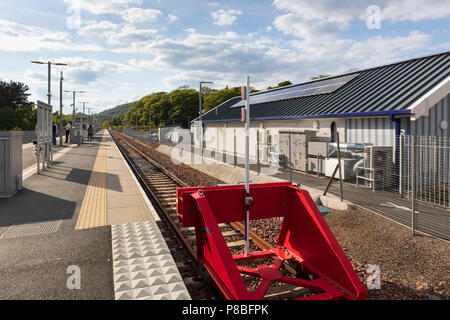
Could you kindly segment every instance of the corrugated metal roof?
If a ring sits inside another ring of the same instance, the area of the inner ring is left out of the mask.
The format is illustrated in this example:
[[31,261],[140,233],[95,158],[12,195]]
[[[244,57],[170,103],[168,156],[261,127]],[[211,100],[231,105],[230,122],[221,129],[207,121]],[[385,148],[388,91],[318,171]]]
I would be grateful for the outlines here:
[[[410,105],[450,75],[450,51],[430,56],[405,61],[369,69],[356,71],[359,75],[332,93],[309,96],[252,105],[250,110],[251,120],[277,119],[290,119],[301,118],[370,115],[408,114]],[[231,99],[202,116],[202,120],[206,122],[229,121],[236,121],[240,119],[240,108],[232,108],[233,105],[239,101],[240,97]]]

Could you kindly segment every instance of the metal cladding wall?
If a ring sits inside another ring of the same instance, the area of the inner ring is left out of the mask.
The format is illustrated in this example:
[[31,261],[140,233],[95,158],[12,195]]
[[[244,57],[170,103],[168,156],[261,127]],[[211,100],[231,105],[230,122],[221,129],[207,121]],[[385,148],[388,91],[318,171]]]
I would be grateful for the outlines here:
[[376,146],[395,146],[395,122],[390,120],[387,116],[382,118],[362,118],[346,119],[346,143],[371,143]]
[[[251,121],[250,126],[250,157],[252,161],[256,161],[258,144],[262,149],[264,144],[268,144],[267,140],[270,135],[272,142],[270,143],[273,147],[278,146],[279,132],[284,131],[302,132],[309,131],[316,131],[318,138],[331,138],[331,131],[330,126],[334,121],[341,138],[345,136],[345,120],[338,118],[332,118],[330,119],[311,119],[289,120]],[[227,123],[204,123],[205,133],[204,141],[207,149],[220,153],[232,155],[236,152],[236,155],[241,158],[245,156],[245,127],[243,122],[229,122]],[[260,150],[260,159],[263,163],[266,158],[264,151]],[[313,125],[315,121],[320,126],[316,130]],[[194,144],[197,145],[199,137],[195,136]],[[260,136],[258,141],[257,132]]]
[[[372,143],[377,146],[395,146],[395,122],[390,120],[388,116],[383,118],[362,118],[346,119],[346,142],[353,143]],[[415,121],[411,121],[409,118],[405,117],[400,118],[400,128],[408,135],[446,137],[450,137],[450,107],[450,94],[449,94],[429,110],[428,116],[422,117]],[[442,121],[447,121],[447,129],[441,130],[440,125]]]
[[410,123],[402,123],[407,134],[410,134],[422,136],[429,136],[450,137],[450,131],[448,127],[445,131],[440,129],[440,124],[444,119],[450,126],[450,93],[438,103],[429,110],[428,116],[422,117],[415,121],[410,121]]
[[[441,185],[450,186],[449,166],[450,152],[450,130],[448,126],[450,123],[450,93],[429,110],[428,115],[421,117],[415,121],[408,119],[402,119],[401,127],[407,135],[416,135],[416,164],[417,186],[419,190],[426,189],[430,185],[440,187]],[[411,157],[411,137],[406,137],[402,140],[400,148],[403,153],[404,165],[403,176],[408,177],[410,169],[408,165]],[[442,130],[440,126],[442,121],[447,121],[447,128]],[[412,182],[405,178],[403,182],[405,187]],[[450,207],[450,199],[445,206]],[[410,192],[410,187],[405,188]],[[423,197],[422,193],[419,197]],[[429,199],[424,200],[429,202]]]

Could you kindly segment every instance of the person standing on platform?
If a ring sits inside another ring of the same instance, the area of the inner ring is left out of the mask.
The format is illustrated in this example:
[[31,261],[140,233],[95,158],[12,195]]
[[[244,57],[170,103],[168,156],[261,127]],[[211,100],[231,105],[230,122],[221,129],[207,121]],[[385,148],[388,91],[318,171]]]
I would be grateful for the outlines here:
[[70,130],[71,126],[69,121],[66,126],[66,138],[65,143],[68,143],[69,133],[70,135]]
[[88,141],[92,141],[93,132],[92,132],[93,130],[92,125],[89,125],[88,130]]
[[58,127],[56,123],[53,123],[52,130],[52,137],[53,145],[56,145],[56,136],[58,131]]

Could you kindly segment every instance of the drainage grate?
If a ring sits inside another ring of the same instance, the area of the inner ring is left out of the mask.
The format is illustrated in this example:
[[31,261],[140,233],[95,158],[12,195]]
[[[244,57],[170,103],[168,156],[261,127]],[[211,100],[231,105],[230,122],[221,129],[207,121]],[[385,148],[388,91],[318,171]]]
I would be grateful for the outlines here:
[[47,221],[35,223],[23,224],[10,226],[3,234],[0,238],[13,238],[29,236],[46,234],[53,233],[57,231],[60,225],[62,220],[53,220],[51,221]]

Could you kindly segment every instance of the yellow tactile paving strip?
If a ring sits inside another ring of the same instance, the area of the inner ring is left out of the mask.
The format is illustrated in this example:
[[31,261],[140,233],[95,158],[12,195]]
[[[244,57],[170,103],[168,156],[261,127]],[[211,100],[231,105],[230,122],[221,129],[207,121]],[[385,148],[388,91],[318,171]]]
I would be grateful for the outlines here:
[[112,225],[148,221],[155,221],[147,204],[138,188],[136,180],[132,176],[127,164],[122,157],[118,148],[110,138],[110,142],[107,151],[107,167],[109,174],[107,181],[107,192],[108,224]]
[[106,188],[107,184],[106,177],[106,146],[101,145],[98,152],[97,157],[94,164],[93,169],[85,195],[77,222],[76,229],[83,229],[103,226],[107,225],[107,197]]
[[154,218],[147,204],[138,188],[135,180],[131,175],[126,163],[120,154],[120,152],[108,133],[104,131],[102,140],[99,149],[80,212],[77,224],[75,229],[81,229],[99,227],[109,225],[148,221],[154,221]]

